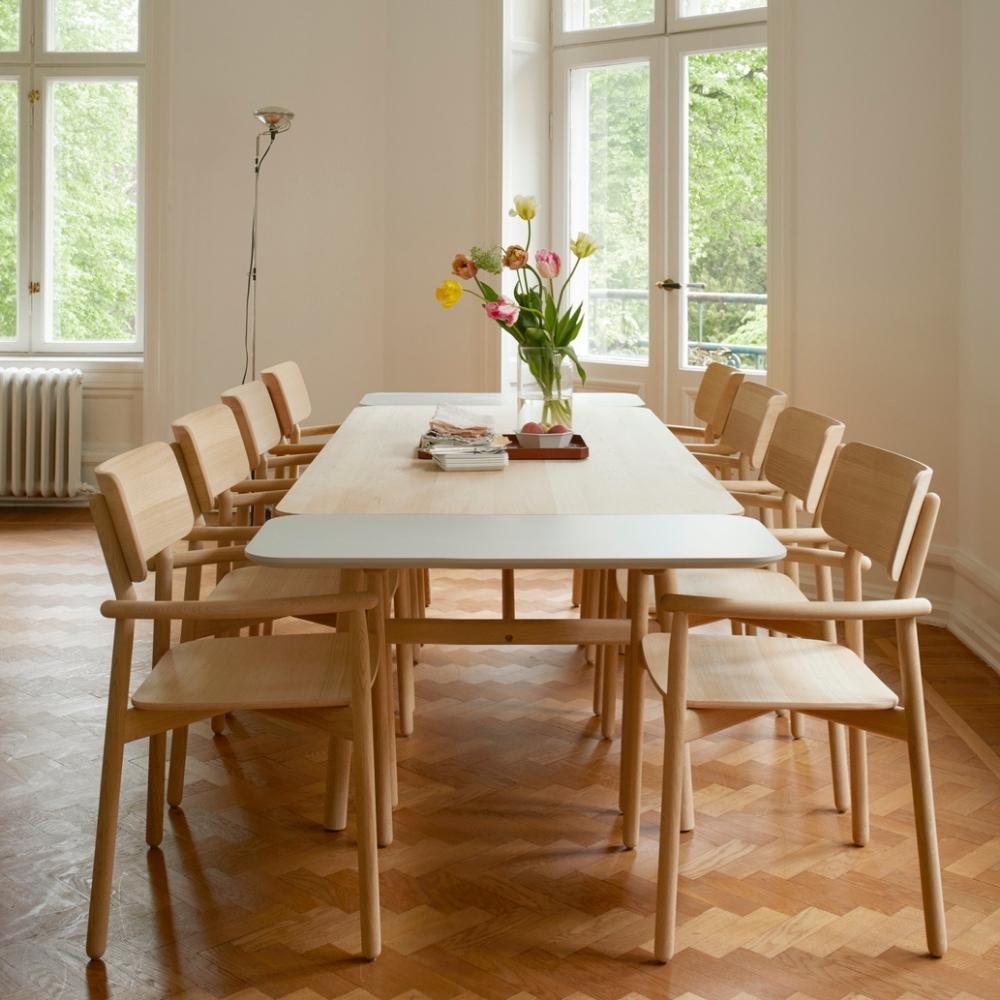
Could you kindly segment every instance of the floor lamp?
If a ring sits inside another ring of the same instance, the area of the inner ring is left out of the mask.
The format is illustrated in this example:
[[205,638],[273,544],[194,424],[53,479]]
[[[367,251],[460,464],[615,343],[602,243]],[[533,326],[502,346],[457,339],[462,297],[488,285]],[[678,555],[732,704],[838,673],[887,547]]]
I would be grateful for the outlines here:
[[[256,291],[258,239],[257,235],[259,183],[261,167],[275,141],[277,135],[289,129],[294,115],[289,109],[268,105],[254,112],[254,117],[267,128],[256,136],[254,168],[254,184],[249,265],[247,282],[245,308],[245,364],[242,383],[246,384],[248,372],[252,380],[256,378]],[[267,145],[261,153],[261,142],[265,135],[268,139]]]

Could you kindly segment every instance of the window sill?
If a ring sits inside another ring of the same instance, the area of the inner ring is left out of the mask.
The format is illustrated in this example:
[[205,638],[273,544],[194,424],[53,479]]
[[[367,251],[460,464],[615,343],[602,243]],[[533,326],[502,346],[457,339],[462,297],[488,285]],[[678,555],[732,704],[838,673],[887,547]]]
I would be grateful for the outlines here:
[[71,367],[78,368],[83,372],[104,373],[142,374],[144,366],[144,357],[140,355],[66,355],[44,354],[26,355],[22,354],[6,355],[0,353],[0,367],[35,368]]

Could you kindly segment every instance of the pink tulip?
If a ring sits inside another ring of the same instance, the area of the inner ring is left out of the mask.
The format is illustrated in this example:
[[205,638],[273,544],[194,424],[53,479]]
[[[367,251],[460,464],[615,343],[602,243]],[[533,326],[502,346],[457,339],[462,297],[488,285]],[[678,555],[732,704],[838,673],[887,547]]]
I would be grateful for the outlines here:
[[549,279],[553,279],[558,277],[561,269],[561,260],[558,254],[553,251],[544,249],[539,249],[535,255],[537,271],[542,278]]
[[510,326],[517,322],[520,310],[518,304],[501,295],[497,300],[485,303],[485,312],[489,318],[499,323]]

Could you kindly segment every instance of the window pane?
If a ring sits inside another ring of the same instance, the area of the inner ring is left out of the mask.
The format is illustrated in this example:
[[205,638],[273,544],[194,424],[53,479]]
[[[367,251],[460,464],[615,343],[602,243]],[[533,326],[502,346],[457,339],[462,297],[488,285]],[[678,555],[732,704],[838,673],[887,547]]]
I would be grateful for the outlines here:
[[655,17],[655,0],[565,0],[564,30],[571,31],[651,23]]
[[743,368],[767,369],[767,53],[764,48],[699,54],[687,57],[688,138],[687,169],[688,227],[687,236],[688,282],[700,287],[687,289],[687,363],[700,366],[716,359]]
[[49,51],[74,52],[133,52],[138,50],[139,22],[139,0],[49,0],[49,22],[47,36]]
[[18,51],[20,47],[20,37],[21,5],[20,0],[0,0],[0,51]]
[[52,181],[48,235],[51,315],[49,339],[57,341],[135,341],[137,318],[137,91],[136,80],[97,81],[55,81],[51,86],[50,161]]
[[679,17],[689,17],[737,12],[767,7],[767,0],[680,0],[679,9]]
[[580,351],[592,357],[646,359],[649,351],[649,134],[650,70],[646,62],[574,70],[571,74],[571,137],[570,176],[572,233],[587,231],[601,247],[597,254],[583,261],[577,273],[575,297],[585,297],[586,322],[581,334]]
[[17,153],[18,137],[18,85],[16,81],[2,80],[0,84],[0,190],[0,341],[14,339],[17,334],[17,309],[18,189]]

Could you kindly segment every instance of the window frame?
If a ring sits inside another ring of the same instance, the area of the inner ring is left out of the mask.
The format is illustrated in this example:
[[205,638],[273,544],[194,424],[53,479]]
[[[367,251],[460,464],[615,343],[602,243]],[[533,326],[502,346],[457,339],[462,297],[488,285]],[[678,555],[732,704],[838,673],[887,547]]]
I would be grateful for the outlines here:
[[575,0],[552,0],[552,43],[555,49],[570,45],[599,43],[624,39],[662,35],[666,29],[668,0],[654,0],[654,16],[650,22],[586,29],[565,29],[565,20],[569,7]]
[[[21,0],[21,48],[16,52],[0,52],[0,78],[19,80],[17,296],[17,338],[0,340],[0,357],[25,358],[85,357],[98,356],[142,359],[145,348],[147,232],[150,207],[148,195],[148,109],[147,60],[150,11],[148,0],[139,0],[139,49],[132,53],[82,53],[45,51],[45,30],[52,0]],[[51,331],[52,305],[51,244],[47,238],[51,209],[51,162],[48,138],[51,82],[61,79],[95,81],[121,79],[136,80],[137,92],[136,338],[131,341],[69,341],[47,340],[45,335]],[[41,99],[32,106],[28,97],[33,89],[41,92]],[[41,292],[29,293],[28,283],[41,281]]]
[[[572,155],[571,133],[573,120],[571,75],[573,71],[646,62],[650,77],[649,108],[649,163],[648,192],[651,220],[662,210],[663,164],[659,162],[660,137],[655,133],[665,119],[664,95],[663,60],[657,58],[664,41],[662,37],[637,36],[626,39],[616,39],[587,46],[563,47],[554,51],[552,61],[553,75],[552,88],[553,126],[552,136],[553,206],[552,227],[553,241],[564,260],[573,261],[568,244],[573,224],[573,192],[569,166]],[[648,345],[646,356],[633,358],[608,356],[581,352],[580,359],[586,364],[609,364],[627,367],[653,368],[659,353],[654,342],[658,325],[662,324],[661,305],[650,290]],[[649,261],[648,286],[652,291],[655,272],[662,268],[662,237],[658,236],[651,225],[647,236]]]
[[667,0],[667,10],[666,29],[668,34],[675,34],[745,25],[767,24],[769,3],[742,11],[734,11],[726,13],[689,16],[681,16],[679,12],[682,0]]

